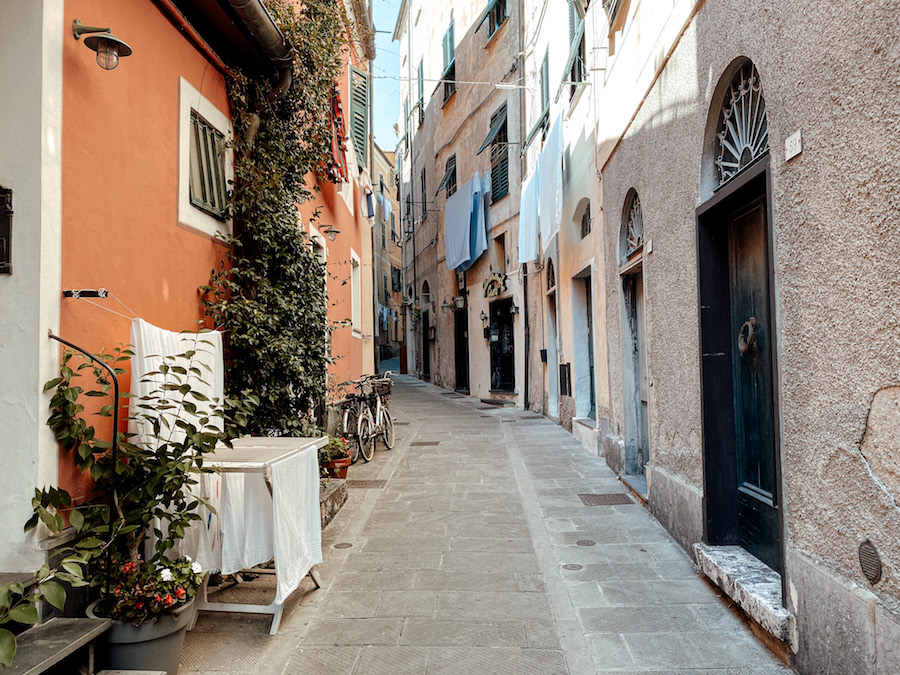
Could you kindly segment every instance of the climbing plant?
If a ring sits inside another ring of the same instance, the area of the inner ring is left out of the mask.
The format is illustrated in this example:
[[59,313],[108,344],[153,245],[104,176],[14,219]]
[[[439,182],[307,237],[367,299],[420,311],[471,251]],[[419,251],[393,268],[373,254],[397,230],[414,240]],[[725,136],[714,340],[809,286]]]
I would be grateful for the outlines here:
[[259,75],[239,73],[227,82],[234,125],[234,183],[229,207],[236,234],[225,239],[230,251],[213,273],[209,286],[204,286],[207,314],[226,331],[226,391],[233,396],[248,390],[261,400],[248,426],[251,433],[309,434],[315,424],[311,412],[324,396],[329,339],[323,265],[312,250],[308,237],[300,227],[296,206],[312,196],[308,177],[324,173],[331,150],[331,93],[341,71],[341,52],[347,42],[347,17],[341,0],[306,2],[298,8],[285,0],[264,0],[270,12],[294,48],[288,87],[284,72]]

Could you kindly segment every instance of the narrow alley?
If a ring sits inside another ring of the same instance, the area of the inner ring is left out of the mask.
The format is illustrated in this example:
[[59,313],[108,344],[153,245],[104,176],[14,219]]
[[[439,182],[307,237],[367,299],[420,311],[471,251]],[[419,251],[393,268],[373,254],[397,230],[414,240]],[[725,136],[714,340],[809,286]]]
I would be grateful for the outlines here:
[[[765,675],[790,672],[750,631],[748,626],[699,575],[692,562],[645,509],[630,496],[602,459],[589,455],[568,432],[536,414],[511,407],[497,407],[400,375],[390,399],[398,430],[395,450],[378,449],[372,462],[350,467],[350,498],[323,534],[322,589],[314,591],[308,579],[291,600],[277,637],[268,636],[269,616],[201,614],[197,627],[187,635],[180,674],[255,673],[294,675],[536,673],[708,673]],[[241,585],[234,595],[265,593],[271,581],[264,578]]]

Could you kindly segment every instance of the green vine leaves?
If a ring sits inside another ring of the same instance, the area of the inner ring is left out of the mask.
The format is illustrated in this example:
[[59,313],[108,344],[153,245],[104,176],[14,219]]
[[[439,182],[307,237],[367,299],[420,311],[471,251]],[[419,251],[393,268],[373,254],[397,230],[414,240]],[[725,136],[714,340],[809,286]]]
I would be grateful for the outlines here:
[[286,0],[265,0],[271,15],[295,48],[289,89],[279,95],[272,95],[281,80],[277,74],[265,75],[239,74],[227,83],[235,130],[234,153],[234,182],[229,209],[235,226],[235,236],[226,239],[230,253],[212,273],[210,283],[202,288],[207,315],[226,332],[226,389],[231,396],[250,391],[262,402],[248,420],[249,431],[257,434],[308,435],[315,432],[315,409],[322,401],[330,354],[324,267],[299,224],[297,205],[313,196],[314,177],[323,170],[331,151],[331,91],[341,72],[341,55],[347,40],[347,19],[342,2],[332,0],[305,4],[298,10]]

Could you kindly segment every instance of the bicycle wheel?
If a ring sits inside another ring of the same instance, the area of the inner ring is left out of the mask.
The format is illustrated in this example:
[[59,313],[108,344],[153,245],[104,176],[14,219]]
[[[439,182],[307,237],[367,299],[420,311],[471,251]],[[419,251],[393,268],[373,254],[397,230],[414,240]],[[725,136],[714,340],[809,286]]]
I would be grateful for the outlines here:
[[384,406],[381,411],[381,430],[382,438],[387,449],[393,449],[395,439],[394,430],[394,425],[389,410]]
[[366,463],[371,460],[374,454],[375,437],[372,431],[371,426],[370,415],[366,414],[359,418],[358,427],[359,448]]
[[358,426],[357,411],[355,407],[349,407],[344,410],[342,430],[345,439],[350,443],[351,463],[357,463],[360,453],[360,447],[357,434]]

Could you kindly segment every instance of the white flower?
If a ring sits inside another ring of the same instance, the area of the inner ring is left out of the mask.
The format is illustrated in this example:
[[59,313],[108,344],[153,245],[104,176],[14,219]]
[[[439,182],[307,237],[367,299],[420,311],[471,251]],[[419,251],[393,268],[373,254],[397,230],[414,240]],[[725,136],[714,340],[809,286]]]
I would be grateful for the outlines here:
[[185,560],[188,562],[192,562],[192,558],[190,556],[186,555],[184,555]]
[[193,562],[191,565],[192,572],[196,574],[198,574],[202,572],[202,568],[199,562]]
[[166,582],[171,581],[172,577],[172,572],[170,568],[165,568],[160,572],[162,580]]

